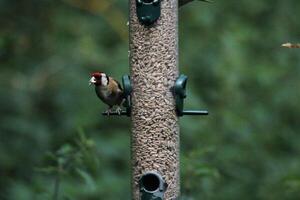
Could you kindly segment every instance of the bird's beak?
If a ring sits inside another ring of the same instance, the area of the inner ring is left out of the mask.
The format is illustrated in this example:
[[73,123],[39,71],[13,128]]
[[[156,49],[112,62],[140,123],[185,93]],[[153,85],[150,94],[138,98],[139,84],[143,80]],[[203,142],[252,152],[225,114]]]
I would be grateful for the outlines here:
[[96,81],[95,77],[92,77],[89,81],[89,85],[96,83]]

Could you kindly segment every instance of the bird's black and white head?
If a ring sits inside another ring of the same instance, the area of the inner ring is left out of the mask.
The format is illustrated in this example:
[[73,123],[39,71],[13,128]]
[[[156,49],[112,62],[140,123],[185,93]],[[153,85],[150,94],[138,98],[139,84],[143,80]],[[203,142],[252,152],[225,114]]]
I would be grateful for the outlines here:
[[89,83],[90,85],[93,84],[97,86],[107,86],[109,83],[109,78],[105,73],[99,72],[95,72],[91,74],[91,79],[90,77]]

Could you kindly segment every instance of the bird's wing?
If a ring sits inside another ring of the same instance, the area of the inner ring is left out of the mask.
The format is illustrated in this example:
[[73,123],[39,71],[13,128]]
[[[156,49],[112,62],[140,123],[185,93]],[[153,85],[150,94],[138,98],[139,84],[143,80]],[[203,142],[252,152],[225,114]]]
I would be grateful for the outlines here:
[[111,87],[116,88],[114,89],[118,89],[122,91],[123,91],[121,84],[116,80],[111,77],[109,77],[110,81],[110,83],[112,83]]
[[116,80],[115,80],[117,84],[119,89],[122,91],[123,91],[121,84]]

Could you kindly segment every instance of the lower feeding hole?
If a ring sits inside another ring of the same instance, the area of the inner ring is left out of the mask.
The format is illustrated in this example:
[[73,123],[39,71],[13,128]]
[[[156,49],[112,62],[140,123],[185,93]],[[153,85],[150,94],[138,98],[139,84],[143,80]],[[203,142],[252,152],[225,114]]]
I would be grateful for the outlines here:
[[160,180],[158,176],[154,174],[146,174],[146,175],[142,177],[141,183],[145,190],[150,191],[148,192],[153,192],[157,190],[159,188],[160,184]]

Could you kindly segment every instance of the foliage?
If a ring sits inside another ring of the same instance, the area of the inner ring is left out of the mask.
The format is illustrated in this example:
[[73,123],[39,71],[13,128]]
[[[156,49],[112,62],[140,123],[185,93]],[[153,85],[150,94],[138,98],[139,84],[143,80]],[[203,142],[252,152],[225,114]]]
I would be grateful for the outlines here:
[[[99,115],[106,107],[98,102],[93,91],[88,85],[88,74],[94,70],[102,70],[117,78],[128,72],[128,29],[127,25],[128,8],[127,1],[88,0],[0,0],[0,7],[0,121],[0,200],[66,199],[70,200],[123,199],[130,199],[130,119],[105,118]],[[181,9],[179,14],[180,48],[180,70],[189,76],[187,108],[208,108],[211,114],[207,117],[185,117],[180,120],[181,127],[182,199],[194,200],[199,199],[224,200],[241,199],[292,200],[300,199],[300,122],[299,88],[300,82],[300,53],[298,49],[285,49],[280,47],[281,43],[289,42],[296,43],[300,41],[300,31],[299,16],[300,2],[296,0],[282,1],[277,0],[253,1],[217,0],[210,4],[194,2]]]

